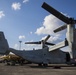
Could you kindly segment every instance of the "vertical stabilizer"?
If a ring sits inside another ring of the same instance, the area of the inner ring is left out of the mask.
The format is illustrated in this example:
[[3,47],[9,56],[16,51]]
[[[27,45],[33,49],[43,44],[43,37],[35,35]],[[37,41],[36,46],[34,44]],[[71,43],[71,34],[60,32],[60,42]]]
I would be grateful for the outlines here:
[[5,38],[4,34],[1,30],[0,32],[0,54],[5,55],[9,53],[8,49],[9,51],[9,47],[6,39]]

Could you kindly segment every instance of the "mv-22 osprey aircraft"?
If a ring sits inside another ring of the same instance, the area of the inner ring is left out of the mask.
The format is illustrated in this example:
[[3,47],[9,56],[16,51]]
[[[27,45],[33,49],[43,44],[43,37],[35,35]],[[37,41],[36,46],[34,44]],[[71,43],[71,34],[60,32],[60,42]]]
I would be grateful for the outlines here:
[[[76,21],[76,20],[72,19],[74,18],[69,18],[65,16],[50,6],[46,3],[44,2],[42,6],[42,7],[48,11],[61,20],[66,23],[65,25],[60,27],[53,31],[56,32],[57,32],[67,28],[66,39],[63,41],[55,45],[56,44],[48,43],[47,41],[50,37],[50,35],[47,36],[44,40],[37,42],[27,42],[24,44],[42,44],[42,49],[31,50],[27,51],[29,50],[17,50],[9,47],[6,39],[3,32],[0,32],[0,54],[5,54],[3,55],[8,54],[10,53],[8,52],[11,52],[19,56],[20,56],[25,59],[33,63],[35,63],[39,65],[46,66],[49,64],[75,64],[76,66],[76,49],[75,44],[76,46],[76,38],[75,40],[76,35],[75,37],[76,31],[75,27]],[[69,46],[69,47],[71,51],[70,53],[68,52],[61,51],[60,48],[65,47],[65,46]],[[52,45],[52,47],[50,48],[46,45]]]

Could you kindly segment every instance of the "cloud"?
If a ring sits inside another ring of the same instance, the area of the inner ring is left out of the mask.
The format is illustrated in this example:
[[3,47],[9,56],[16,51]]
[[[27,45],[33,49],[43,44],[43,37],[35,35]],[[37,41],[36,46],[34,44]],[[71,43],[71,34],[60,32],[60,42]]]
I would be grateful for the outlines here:
[[62,25],[63,25],[63,22],[58,19],[54,16],[50,14],[51,15],[49,15],[44,18],[43,24],[39,29],[38,27],[35,33],[39,35],[44,34],[49,34],[54,35],[54,34],[53,30],[57,28]]
[[23,3],[25,3],[29,2],[29,0],[23,0]]
[[25,43],[23,42],[19,43],[21,42],[19,42],[15,44],[14,47],[16,50],[21,50],[25,49]]
[[32,32],[31,30],[30,34],[34,33]]
[[15,44],[14,47],[15,49],[19,49],[19,45],[17,44]]
[[30,50],[37,49],[41,49],[42,47],[40,43],[40,45],[38,44],[26,44],[25,47],[26,50]]
[[4,12],[2,11],[0,11],[0,19],[5,16]]
[[18,1],[18,3],[14,2],[16,3],[12,3],[12,9],[16,10],[20,10],[21,9],[21,5]]
[[[52,43],[57,43],[62,41],[63,40],[59,37],[62,35],[59,34],[55,34],[57,35],[52,36],[54,35],[50,36],[50,37],[47,41],[47,42]],[[44,38],[43,36],[41,40],[44,40],[47,36],[44,36]]]
[[46,34],[50,34],[51,36],[49,39],[49,41],[54,42],[58,41],[56,40],[61,41],[61,38],[59,38],[63,35],[61,34],[65,35],[63,34],[67,31],[66,30],[60,31],[62,32],[54,33],[53,30],[54,30],[62,25],[64,25],[64,23],[57,18],[51,14],[45,17],[41,27],[39,29],[38,27],[35,33],[35,34],[39,35]]
[[51,36],[48,41],[54,43],[52,42],[57,43],[62,41],[63,40],[59,37],[62,35],[58,34],[57,35]]
[[20,39],[25,39],[25,36],[24,35],[20,35],[19,38]]

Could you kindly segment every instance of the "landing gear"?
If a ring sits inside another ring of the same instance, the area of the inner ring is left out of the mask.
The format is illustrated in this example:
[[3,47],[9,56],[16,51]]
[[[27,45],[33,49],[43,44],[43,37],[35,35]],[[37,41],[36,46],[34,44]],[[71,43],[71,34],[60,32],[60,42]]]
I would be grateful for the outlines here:
[[38,64],[38,66],[42,66],[42,64]]
[[61,69],[61,67],[59,66],[55,66],[52,68],[57,69]]
[[43,64],[44,67],[47,67],[49,65],[47,64]]
[[6,62],[7,65],[15,66],[15,62],[13,61],[9,61],[11,62]]
[[15,66],[15,61],[11,61],[10,64],[11,66]]
[[49,64],[38,64],[38,66],[45,67],[49,66],[47,65]]
[[74,65],[76,68],[76,63]]

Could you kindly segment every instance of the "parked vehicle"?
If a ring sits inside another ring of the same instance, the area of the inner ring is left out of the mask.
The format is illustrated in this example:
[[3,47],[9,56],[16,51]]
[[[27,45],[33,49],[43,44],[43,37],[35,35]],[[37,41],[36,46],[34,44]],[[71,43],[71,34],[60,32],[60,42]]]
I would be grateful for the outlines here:
[[26,60],[14,54],[8,54],[10,55],[6,55],[2,56],[3,62],[7,64],[8,65],[13,65],[18,64],[23,65],[25,61]]

